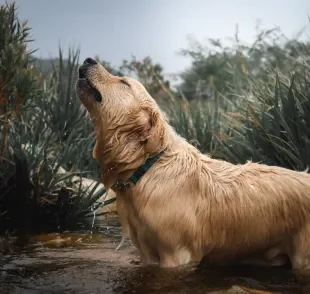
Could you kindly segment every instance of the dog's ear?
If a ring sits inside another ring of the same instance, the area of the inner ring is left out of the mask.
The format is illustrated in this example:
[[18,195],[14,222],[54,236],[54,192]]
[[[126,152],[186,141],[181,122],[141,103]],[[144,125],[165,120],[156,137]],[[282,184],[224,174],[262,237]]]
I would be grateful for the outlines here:
[[137,133],[139,140],[139,141],[144,142],[146,141],[153,135],[155,127],[156,119],[156,118],[152,112],[151,113],[150,109],[143,109],[139,114],[139,121],[137,129]]

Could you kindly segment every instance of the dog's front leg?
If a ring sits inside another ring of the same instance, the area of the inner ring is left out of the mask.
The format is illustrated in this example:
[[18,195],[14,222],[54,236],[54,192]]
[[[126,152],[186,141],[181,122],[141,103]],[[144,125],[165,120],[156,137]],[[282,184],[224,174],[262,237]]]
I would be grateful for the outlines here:
[[160,255],[160,267],[163,268],[173,268],[178,266],[179,265],[176,261],[174,255],[174,254],[169,253],[165,252],[161,252]]
[[158,265],[159,263],[159,259],[157,255],[152,248],[152,246],[148,246],[148,241],[147,243],[141,232],[137,232],[134,228],[130,228],[130,237],[133,243],[138,250],[140,254],[141,263],[143,266],[154,265]]
[[142,240],[140,239],[139,241],[140,245],[141,261],[142,265],[147,266],[159,265],[159,258],[157,253],[155,252],[153,247],[148,244],[148,242],[144,242],[143,238]]
[[189,264],[193,262],[197,262],[201,259],[195,258],[197,259],[193,259],[193,257],[191,251],[186,248],[179,248],[174,251],[168,250],[161,250],[160,253],[160,267],[167,268],[172,268],[180,266]]

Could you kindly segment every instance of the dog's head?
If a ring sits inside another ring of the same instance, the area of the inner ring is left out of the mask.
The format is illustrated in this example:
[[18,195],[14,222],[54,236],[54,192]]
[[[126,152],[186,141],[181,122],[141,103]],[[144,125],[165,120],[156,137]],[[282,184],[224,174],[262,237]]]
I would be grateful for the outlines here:
[[165,148],[165,126],[166,122],[163,117],[155,100],[151,97],[142,84],[133,78],[112,76],[101,64],[90,58],[87,58],[79,69],[79,78],[77,84],[77,93],[81,101],[88,111],[93,122],[96,134],[96,144],[93,155],[97,160],[101,161],[102,156],[106,164],[117,164],[126,163],[131,164],[134,160],[143,161],[146,157],[159,152]]

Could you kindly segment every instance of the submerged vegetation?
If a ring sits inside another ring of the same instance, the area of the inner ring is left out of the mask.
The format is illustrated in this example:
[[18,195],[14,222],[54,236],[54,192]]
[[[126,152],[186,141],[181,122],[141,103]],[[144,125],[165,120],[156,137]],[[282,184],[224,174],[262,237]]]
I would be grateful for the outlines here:
[[[284,39],[279,29],[258,30],[256,41],[250,45],[243,44],[236,35],[233,43],[225,46],[219,41],[211,40],[205,49],[199,42],[181,53],[192,57],[192,65],[180,75],[182,82],[176,87],[172,87],[164,75],[162,65],[154,64],[150,56],[139,62],[135,59],[124,61],[120,68],[112,68],[107,61],[101,61],[111,73],[122,75],[130,75],[139,79],[165,112],[176,131],[203,152],[236,163],[243,163],[250,160],[297,170],[306,170],[310,164],[310,59],[310,43]],[[28,50],[30,28],[26,22],[22,22],[17,18],[15,4],[8,4],[0,7],[0,232],[16,229],[23,234],[32,229],[64,229],[92,212],[105,193],[99,181],[98,164],[91,156],[95,140],[91,122],[76,96],[74,88],[79,62],[79,50],[69,50],[68,58],[64,58],[61,49],[58,58],[47,70],[43,70],[40,61],[35,59],[35,53]],[[82,184],[81,177],[93,180],[93,184],[87,187]]]

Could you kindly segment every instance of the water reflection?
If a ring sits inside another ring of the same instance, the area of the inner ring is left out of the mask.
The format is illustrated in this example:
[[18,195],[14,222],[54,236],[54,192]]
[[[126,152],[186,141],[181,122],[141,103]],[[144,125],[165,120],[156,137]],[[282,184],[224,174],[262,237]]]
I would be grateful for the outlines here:
[[0,293],[41,293],[45,292],[70,293],[205,293],[310,293],[310,273],[298,273],[285,269],[273,269],[248,267],[231,267],[213,268],[205,266],[187,267],[176,269],[162,269],[151,267],[143,268],[136,264],[137,256],[135,250],[131,245],[119,252],[113,251],[120,238],[119,224],[117,220],[97,220],[94,230],[90,234],[87,223],[74,232],[68,232],[61,234],[43,234],[31,237],[29,243],[19,253],[2,256],[0,260]]
[[125,283],[114,290],[118,293],[209,293],[288,293],[310,293],[310,276],[295,275],[287,270],[274,269],[276,270],[257,269],[246,267],[233,267],[231,268],[202,268],[190,270],[171,270],[136,268],[124,282]]

